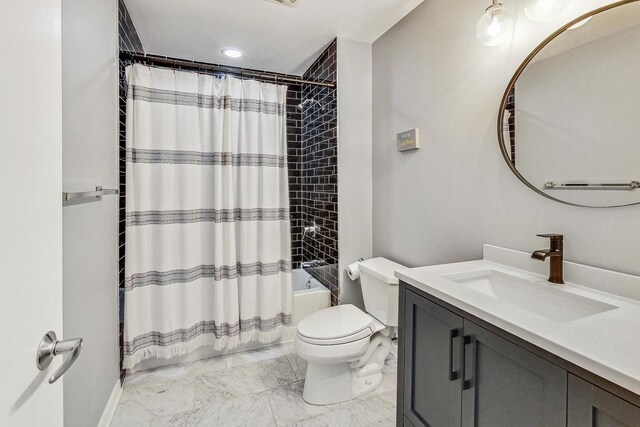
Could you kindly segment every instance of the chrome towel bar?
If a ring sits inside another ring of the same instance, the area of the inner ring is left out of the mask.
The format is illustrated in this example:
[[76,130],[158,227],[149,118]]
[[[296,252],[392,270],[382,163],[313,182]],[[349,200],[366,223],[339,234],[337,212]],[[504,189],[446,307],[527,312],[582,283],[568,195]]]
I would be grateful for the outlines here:
[[640,189],[640,181],[632,181],[628,183],[564,183],[546,182],[544,185],[545,189],[574,189],[578,190],[582,189],[587,190],[631,190]]
[[63,206],[67,206],[85,203],[100,201],[102,200],[102,196],[111,195],[118,195],[120,190],[114,189],[104,189],[100,186],[96,186],[95,191],[85,192],[63,192],[62,197]]

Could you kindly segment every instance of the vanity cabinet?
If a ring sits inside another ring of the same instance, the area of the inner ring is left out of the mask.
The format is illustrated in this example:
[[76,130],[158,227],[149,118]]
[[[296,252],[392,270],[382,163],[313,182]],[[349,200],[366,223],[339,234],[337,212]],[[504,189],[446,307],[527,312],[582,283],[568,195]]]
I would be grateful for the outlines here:
[[611,427],[640,426],[640,407],[635,406],[620,398],[576,376],[569,374],[568,415],[568,427]]
[[625,426],[640,427],[640,408],[570,373],[566,369],[478,324],[473,317],[460,310],[453,311],[440,305],[437,299],[432,300],[410,290],[403,283],[400,295],[400,346],[398,400],[398,425],[410,427],[472,426],[509,427],[542,426],[546,427]]
[[564,426],[566,422],[566,371],[436,304],[410,291],[406,293],[404,324],[404,382],[403,386],[404,416],[415,426],[523,426]]
[[462,340],[463,318],[411,292],[407,292],[405,317],[404,321],[406,338],[404,348],[404,399],[405,415],[414,426],[435,426],[452,427],[461,425],[461,373],[462,367],[460,361],[462,355],[461,347],[458,343]]
[[505,339],[465,319],[464,324],[464,335],[467,341],[465,356],[465,375],[462,388],[463,412],[462,426],[523,427],[562,427],[566,425],[567,374],[565,370]]

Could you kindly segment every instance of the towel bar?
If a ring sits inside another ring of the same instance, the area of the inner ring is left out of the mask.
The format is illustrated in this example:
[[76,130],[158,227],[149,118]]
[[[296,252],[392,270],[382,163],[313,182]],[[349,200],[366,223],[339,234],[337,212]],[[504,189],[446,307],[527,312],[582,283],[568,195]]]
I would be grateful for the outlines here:
[[632,181],[628,183],[593,183],[595,184],[587,183],[556,183],[551,181],[544,184],[545,189],[574,189],[581,190],[579,189],[592,190],[631,190],[640,189],[640,181]]
[[67,206],[86,203],[100,201],[102,200],[102,196],[109,195],[118,195],[120,190],[114,189],[104,189],[100,186],[96,186],[95,191],[85,192],[63,192],[62,196],[63,206]]

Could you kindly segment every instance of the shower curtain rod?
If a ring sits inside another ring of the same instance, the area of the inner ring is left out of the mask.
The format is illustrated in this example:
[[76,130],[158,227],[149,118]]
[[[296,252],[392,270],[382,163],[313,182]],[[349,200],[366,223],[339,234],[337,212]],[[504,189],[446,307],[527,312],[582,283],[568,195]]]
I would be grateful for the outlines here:
[[195,71],[203,70],[223,73],[227,74],[273,80],[275,82],[286,82],[315,85],[335,89],[336,84],[331,82],[327,82],[308,80],[301,78],[273,73],[235,67],[212,64],[168,57],[128,52],[120,52],[120,58],[124,61],[141,62],[145,62],[153,65],[175,67],[179,67]]

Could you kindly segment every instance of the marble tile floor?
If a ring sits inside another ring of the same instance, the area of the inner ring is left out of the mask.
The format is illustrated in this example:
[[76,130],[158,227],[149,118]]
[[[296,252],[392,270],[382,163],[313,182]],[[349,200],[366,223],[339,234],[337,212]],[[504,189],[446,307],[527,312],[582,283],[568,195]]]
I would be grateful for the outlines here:
[[125,382],[121,399],[112,423],[111,427],[172,426],[227,426],[231,427],[292,426],[329,426],[334,427],[395,426],[396,388],[396,358],[390,354],[385,366],[382,385],[373,392],[352,401],[326,406],[316,406],[305,403],[302,398],[306,362],[297,356],[291,343],[277,346],[130,375]]

